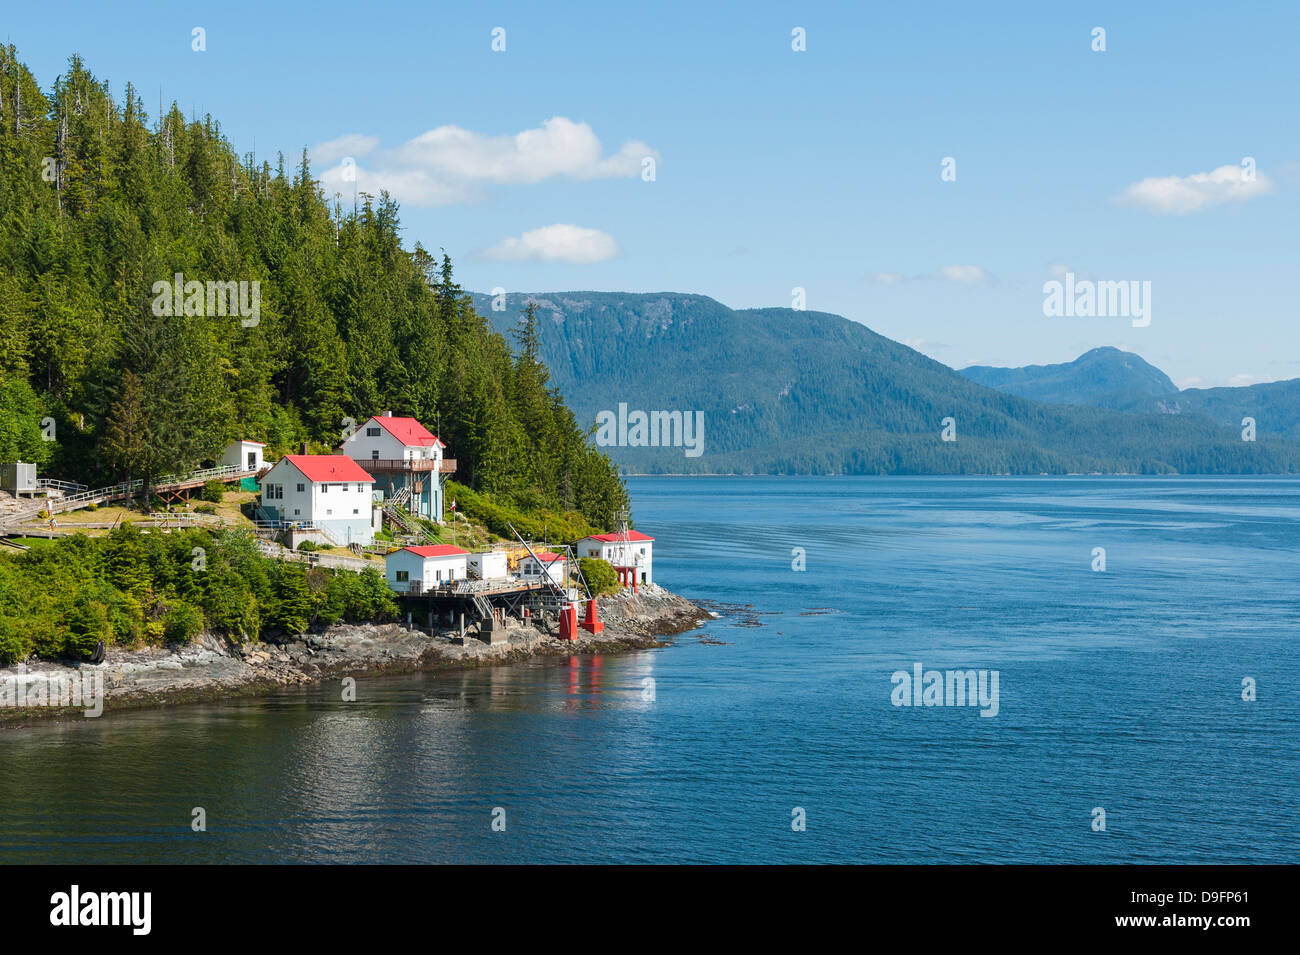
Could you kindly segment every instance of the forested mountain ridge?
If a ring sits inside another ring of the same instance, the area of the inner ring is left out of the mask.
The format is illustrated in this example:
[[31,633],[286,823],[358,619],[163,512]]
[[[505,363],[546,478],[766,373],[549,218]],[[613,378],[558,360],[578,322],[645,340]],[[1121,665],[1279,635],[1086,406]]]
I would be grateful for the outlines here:
[[1255,421],[1259,433],[1276,435],[1295,441],[1300,441],[1300,378],[1235,387],[1189,388],[1161,399],[1147,398],[1136,400],[1123,408],[1128,411],[1203,415],[1229,428],[1238,427],[1246,416]]
[[1113,347],[1101,347],[1090,350],[1069,363],[1015,367],[970,366],[961,370],[961,374],[982,385],[1037,401],[1066,404],[1085,404],[1121,409],[1137,399],[1178,394],[1178,388],[1165,374],[1136,355]]
[[1012,368],[971,366],[960,373],[986,386],[1036,400],[1065,404],[1083,404],[1123,411],[1148,414],[1199,414],[1228,428],[1240,428],[1244,417],[1254,419],[1258,432],[1300,441],[1300,378],[1245,386],[1178,389],[1166,375],[1134,354],[1111,348],[1097,348],[1066,364]]
[[[650,473],[876,474],[881,473],[1293,473],[1300,470],[1300,445],[1270,437],[1243,443],[1239,428],[1222,427],[1201,416],[1134,415],[1093,408],[1042,404],[983,387],[940,363],[838,315],[785,308],[733,310],[705,296],[673,293],[555,292],[472,296],[477,309],[500,329],[508,329],[525,302],[538,304],[540,355],[583,424],[592,425],[600,412],[619,409],[699,411],[705,424],[704,453],[690,458],[679,447],[606,447],[625,471]],[[940,440],[945,417],[953,419],[956,441]]]
[[[617,469],[587,438],[536,358],[515,350],[476,313],[455,280],[449,259],[402,247],[397,206],[386,197],[365,196],[355,210],[326,201],[304,155],[292,172],[249,154],[239,157],[213,118],[186,120],[174,103],[162,118],[150,118],[137,91],[128,84],[120,100],[75,57],[47,93],[9,47],[0,48],[0,460],[35,460],[44,474],[92,483],[185,470],[211,458],[233,437],[263,440],[277,453],[308,441],[317,452],[336,448],[347,418],[360,422],[384,409],[416,417],[440,434],[459,464],[458,481],[526,508],[574,509],[602,528],[628,499]],[[256,315],[213,312],[212,283],[257,291]],[[176,281],[185,292],[174,314],[159,314],[159,289]],[[54,441],[43,440],[41,418],[54,418]],[[204,283],[192,297],[188,282]]]

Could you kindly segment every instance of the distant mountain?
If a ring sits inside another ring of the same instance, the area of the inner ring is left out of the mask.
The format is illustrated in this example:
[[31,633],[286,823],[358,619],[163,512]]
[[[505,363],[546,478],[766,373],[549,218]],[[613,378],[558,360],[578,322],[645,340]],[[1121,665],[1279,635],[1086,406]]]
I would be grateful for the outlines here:
[[1238,387],[1179,390],[1166,375],[1136,355],[1110,347],[1093,349],[1071,363],[1013,368],[970,366],[960,373],[981,384],[1011,394],[1049,403],[1086,405],[1144,414],[1199,414],[1226,427],[1240,430],[1243,417],[1255,418],[1257,432],[1300,441],[1300,379]]
[[1136,355],[1110,346],[1092,349],[1070,363],[1009,368],[984,366],[971,366],[961,370],[961,374],[982,385],[1032,400],[1062,404],[1085,404],[1111,408],[1124,408],[1141,399],[1176,394],[1179,390],[1165,374]]
[[1202,415],[1227,427],[1240,429],[1243,418],[1249,417],[1255,420],[1258,433],[1278,436],[1300,442],[1300,378],[1283,381],[1236,387],[1222,387],[1206,389],[1185,389],[1172,396],[1134,400],[1122,409],[1140,413],[1185,414]]
[[[481,293],[473,296],[475,308],[503,333],[515,327],[526,301],[539,305],[539,346],[556,386],[584,425],[593,425],[601,414],[678,411],[703,416],[703,453],[688,457],[683,447],[605,447],[624,470],[636,473],[1173,473],[1267,473],[1300,471],[1300,445],[1271,438],[1244,443],[1238,430],[1219,426],[1199,415],[1128,414],[1090,407],[1042,404],[982,386],[934,360],[838,315],[782,308],[733,310],[703,295],[563,292],[508,295],[500,303]],[[945,418],[953,418],[957,441],[940,440]]]

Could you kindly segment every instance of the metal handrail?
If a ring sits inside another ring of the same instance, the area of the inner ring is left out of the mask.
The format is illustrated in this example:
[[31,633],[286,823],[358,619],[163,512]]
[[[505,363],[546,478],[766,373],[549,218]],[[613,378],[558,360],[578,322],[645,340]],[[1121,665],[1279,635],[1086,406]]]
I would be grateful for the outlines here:
[[[15,513],[10,517],[25,520],[45,509],[52,514],[72,509],[74,505],[128,497],[145,485],[142,479],[66,494],[56,501],[37,502]],[[162,476],[150,483],[151,488],[160,491],[181,484],[237,475],[254,474],[258,472],[236,465],[229,465],[193,471],[188,476],[176,475]]]
[[36,488],[41,489],[52,489],[77,493],[83,492],[89,489],[87,485],[74,482],[69,482],[56,479],[52,479],[38,478],[35,483]]

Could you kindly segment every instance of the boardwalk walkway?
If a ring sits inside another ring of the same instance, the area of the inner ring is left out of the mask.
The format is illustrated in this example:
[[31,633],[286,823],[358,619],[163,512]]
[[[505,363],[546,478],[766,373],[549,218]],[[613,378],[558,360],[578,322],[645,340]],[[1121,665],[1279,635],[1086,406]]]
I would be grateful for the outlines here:
[[[0,517],[0,536],[24,533],[21,525],[36,518],[43,510],[52,515],[80,509],[93,504],[98,505],[127,499],[141,490],[144,482],[138,480],[29,501],[25,501]],[[161,496],[177,496],[184,492],[201,487],[208,481],[217,480],[227,483],[258,475],[259,471],[231,465],[198,470],[189,474],[168,476],[153,482],[150,490]]]

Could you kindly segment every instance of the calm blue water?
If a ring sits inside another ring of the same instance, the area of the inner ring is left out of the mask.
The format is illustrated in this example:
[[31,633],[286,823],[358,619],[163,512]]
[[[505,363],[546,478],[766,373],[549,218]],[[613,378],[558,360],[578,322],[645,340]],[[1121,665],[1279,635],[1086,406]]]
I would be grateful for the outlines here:
[[[630,480],[639,527],[657,536],[656,577],[688,597],[748,606],[665,650],[447,674],[360,680],[360,702],[339,703],[337,686],[218,705],[133,713],[0,733],[0,861],[77,861],[1252,862],[1300,860],[1300,666],[1296,653],[1300,596],[1300,481],[1288,479],[650,478]],[[983,719],[976,708],[891,706],[892,672],[928,668],[997,669],[1000,713]],[[192,807],[207,809],[208,833],[189,831]],[[806,810],[807,831],[791,831],[792,807]],[[1090,830],[1093,807],[1106,809],[1106,832]],[[1092,572],[1093,547],[1106,548],[1106,572]],[[1257,680],[1258,700],[1240,699],[1245,676]],[[505,809],[506,832],[491,831],[493,807]],[[792,571],[792,548],[806,549],[806,571]],[[643,699],[645,678],[654,679],[654,701]]]

